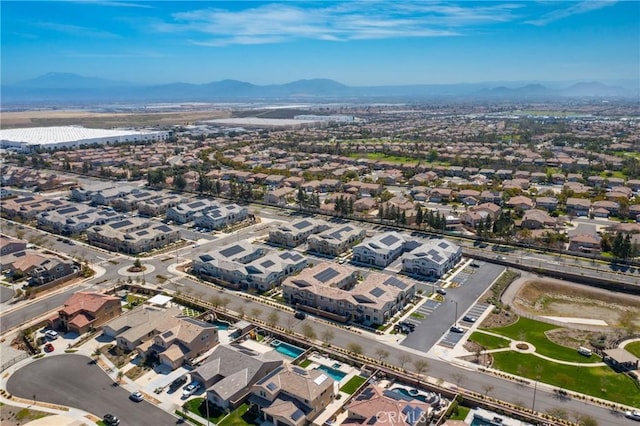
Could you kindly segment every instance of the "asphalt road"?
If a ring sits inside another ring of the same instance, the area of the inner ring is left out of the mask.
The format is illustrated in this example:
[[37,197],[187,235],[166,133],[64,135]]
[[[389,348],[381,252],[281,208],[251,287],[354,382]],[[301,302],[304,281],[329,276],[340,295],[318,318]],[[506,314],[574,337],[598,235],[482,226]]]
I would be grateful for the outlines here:
[[12,298],[14,294],[14,290],[11,288],[3,286],[0,286],[0,303],[4,303]]
[[[476,301],[489,287],[505,268],[501,266],[485,262],[471,274],[467,280],[459,287],[446,289],[445,301],[441,304],[430,314],[403,340],[402,345],[416,350],[427,352]],[[416,322],[410,318],[410,322]]]
[[21,368],[10,377],[7,383],[7,389],[10,393],[22,398],[38,400],[78,408],[101,417],[110,412],[120,418],[122,425],[169,425],[179,423],[177,418],[150,403],[145,401],[138,403],[129,400],[129,392],[118,386],[88,357],[74,354],[63,354],[65,355],[48,356],[33,362],[26,368]]
[[39,317],[49,311],[61,306],[67,298],[79,290],[78,286],[73,286],[60,293],[55,294],[51,296],[43,298],[33,303],[25,305],[18,309],[9,312],[0,316],[0,334],[23,323]]

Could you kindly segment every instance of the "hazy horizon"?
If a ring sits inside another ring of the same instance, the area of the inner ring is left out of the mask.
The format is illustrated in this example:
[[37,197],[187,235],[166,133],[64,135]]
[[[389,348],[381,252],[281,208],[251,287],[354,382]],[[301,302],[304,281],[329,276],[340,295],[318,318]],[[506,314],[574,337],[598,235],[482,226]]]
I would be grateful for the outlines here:
[[640,70],[640,3],[625,1],[536,2],[459,2],[455,3],[413,2],[174,2],[166,1],[146,2],[98,0],[66,2],[2,2],[2,84],[11,84],[52,72],[67,73],[139,84],[202,83],[231,79],[259,85],[280,84],[303,79],[327,78],[350,86],[386,86],[416,84],[453,84],[499,82],[556,82],[637,80]]

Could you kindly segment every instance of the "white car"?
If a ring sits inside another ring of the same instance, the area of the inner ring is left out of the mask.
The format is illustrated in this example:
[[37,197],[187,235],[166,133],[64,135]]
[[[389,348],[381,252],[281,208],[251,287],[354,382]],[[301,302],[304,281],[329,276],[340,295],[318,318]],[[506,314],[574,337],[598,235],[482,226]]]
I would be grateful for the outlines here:
[[48,330],[44,333],[46,337],[52,340],[54,340],[58,338],[59,334],[54,330]]
[[192,395],[200,389],[200,384],[197,382],[192,382],[184,388],[182,393],[182,397],[186,399]]
[[140,402],[144,400],[144,396],[141,392],[137,391],[130,394],[130,399],[136,402]]
[[625,411],[625,416],[630,419],[637,421],[640,421],[640,411],[636,410]]

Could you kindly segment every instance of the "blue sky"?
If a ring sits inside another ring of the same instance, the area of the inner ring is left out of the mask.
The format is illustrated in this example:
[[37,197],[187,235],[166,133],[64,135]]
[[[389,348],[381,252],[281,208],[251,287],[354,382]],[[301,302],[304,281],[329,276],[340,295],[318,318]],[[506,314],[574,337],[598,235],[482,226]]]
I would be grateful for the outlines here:
[[629,1],[520,1],[502,2],[320,1],[250,2],[240,1],[148,2],[97,0],[55,2],[1,1],[1,60],[2,82],[6,84],[52,72],[71,72],[88,76],[150,84],[176,82],[202,83],[226,79],[235,79],[260,84],[283,83],[305,78],[329,78],[351,85],[380,85],[481,82],[492,81],[553,81],[637,79],[640,74],[640,3]]

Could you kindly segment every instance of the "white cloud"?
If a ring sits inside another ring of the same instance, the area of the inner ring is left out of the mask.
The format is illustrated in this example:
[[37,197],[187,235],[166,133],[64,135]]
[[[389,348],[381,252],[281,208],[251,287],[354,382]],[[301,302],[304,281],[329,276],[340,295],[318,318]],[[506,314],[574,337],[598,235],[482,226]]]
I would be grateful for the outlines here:
[[190,33],[190,41],[194,44],[209,46],[219,46],[235,44],[256,44],[277,43],[301,39],[340,41],[374,39],[440,37],[461,35],[469,28],[512,21],[517,17],[514,12],[523,6],[519,4],[482,4],[471,6],[460,6],[431,3],[382,2],[371,1],[367,2],[345,2],[336,4],[306,3],[304,7],[296,3],[281,3],[261,4],[252,8],[236,10],[227,10],[220,7],[187,11],[173,14],[171,20],[152,23],[150,27],[159,32],[176,33]]
[[34,24],[39,27],[62,33],[79,37],[102,38],[119,38],[119,35],[109,32],[76,25],[65,24],[50,22],[39,22]]
[[536,19],[526,21],[526,23],[537,26],[543,26],[548,24],[574,15],[585,13],[613,5],[618,1],[616,0],[586,0],[580,2],[574,3],[567,7],[549,12]]

